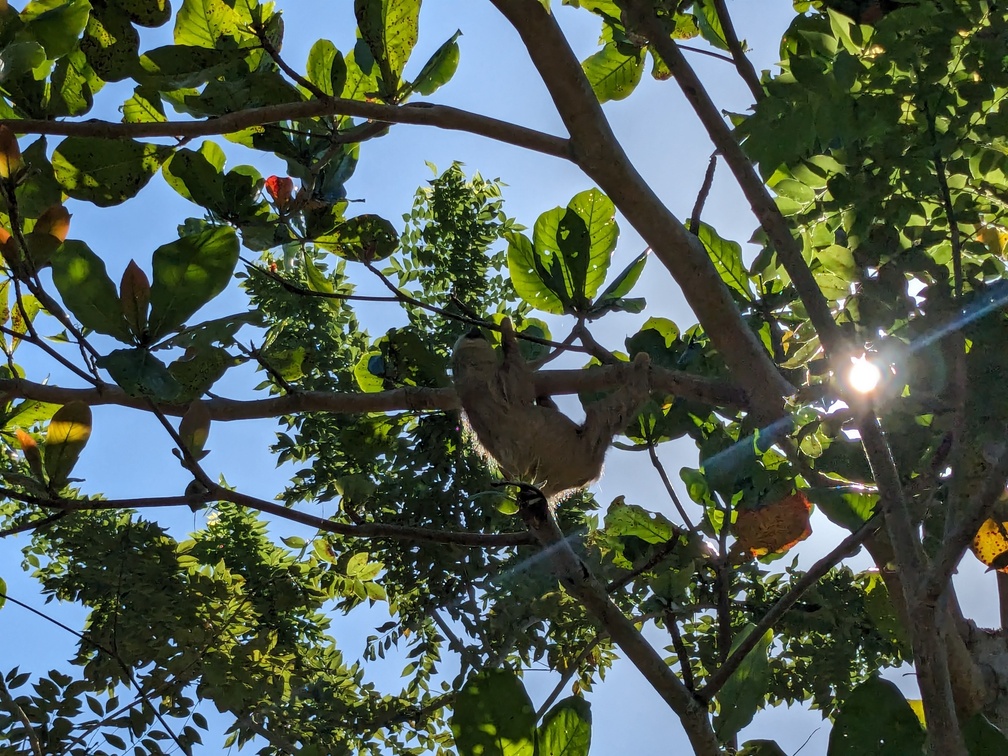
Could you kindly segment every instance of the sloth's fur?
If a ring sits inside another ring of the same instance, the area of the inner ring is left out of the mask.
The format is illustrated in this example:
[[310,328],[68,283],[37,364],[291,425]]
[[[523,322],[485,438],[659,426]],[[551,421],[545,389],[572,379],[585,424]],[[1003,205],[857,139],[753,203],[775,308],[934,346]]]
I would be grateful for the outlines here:
[[615,434],[622,430],[649,397],[648,381],[649,363],[646,353],[627,366],[626,380],[602,399],[587,405],[585,422],[580,426],[558,410],[547,397],[536,396],[534,372],[521,355],[511,322],[506,319],[502,324],[501,358],[477,329],[461,337],[454,348],[452,363],[454,384],[462,405],[468,426],[486,455],[497,463],[505,479],[527,483],[537,487],[549,501],[554,502],[596,480],[601,473],[605,454]]

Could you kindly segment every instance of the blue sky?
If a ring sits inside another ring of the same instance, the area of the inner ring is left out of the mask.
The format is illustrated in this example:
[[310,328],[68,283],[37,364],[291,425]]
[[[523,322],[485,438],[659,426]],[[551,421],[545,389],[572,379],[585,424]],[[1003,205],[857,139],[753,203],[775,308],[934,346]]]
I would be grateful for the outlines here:
[[[464,163],[466,170],[505,181],[506,212],[530,227],[537,216],[592,185],[573,165],[466,134],[397,125],[388,136],[364,145],[358,170],[348,187],[350,196],[366,198],[365,209],[397,222],[410,209],[415,189],[432,177],[427,161],[445,169],[454,159]],[[463,31],[459,73],[432,100],[562,135],[561,124],[518,39],[489,3],[472,0],[425,0],[419,41],[407,76],[458,28]],[[630,157],[661,198],[682,218],[690,212],[712,148],[675,84],[645,79],[629,100],[606,104],[606,112]],[[88,479],[84,490],[114,497],[179,494],[188,479],[170,454],[171,440],[145,416],[123,410],[103,407],[95,411],[95,431],[78,472]],[[72,237],[84,239],[105,258],[114,281],[132,257],[148,271],[152,249],[175,238],[177,223],[200,212],[156,177],[134,202],[104,210],[73,203]],[[677,753],[688,748],[675,717],[630,665],[620,661],[593,693],[594,753]],[[269,499],[286,480],[268,452],[276,426],[264,421],[213,425],[206,469],[244,490]],[[39,672],[61,664],[72,652],[75,638],[9,604],[0,614],[0,670],[16,665]],[[286,22],[285,59],[301,67],[314,40],[324,35],[346,52],[353,44],[352,3],[323,0],[277,0]],[[635,294],[648,298],[649,309],[640,316],[619,315],[597,325],[596,337],[615,350],[648,316],[663,315],[686,327],[694,322],[674,283],[653,259]],[[738,0],[728,3],[740,34],[749,40],[757,71],[775,64],[780,36],[793,13],[790,0]],[[774,737],[790,755],[812,736],[802,754],[824,753],[828,727],[816,712],[783,709],[761,714],[741,738]],[[628,499],[675,514],[654,492],[657,482],[649,463],[638,455],[610,455],[606,474],[595,489],[601,503],[629,491]],[[745,243],[756,224],[722,164],[703,218],[728,238]],[[750,105],[747,91],[728,64],[694,54],[689,57],[721,109],[743,111]],[[36,585],[20,571],[19,539],[8,539],[0,545],[0,570],[11,595],[42,609]],[[562,7],[554,0],[556,11],[581,58],[594,51],[600,25],[590,14]],[[379,612],[338,621],[340,638],[359,636],[359,646],[343,641],[348,655],[363,649],[363,637],[386,618]],[[806,565],[838,539],[838,531],[819,517],[814,520],[815,535],[799,550]],[[382,333],[399,315],[388,305],[360,305],[359,316],[372,335]],[[613,269],[618,271],[645,246],[623,221]],[[130,92],[114,84],[99,94],[97,117],[117,118],[116,108]],[[254,162],[264,174],[284,172],[282,164],[225,144],[231,162]],[[533,670],[525,679],[535,702],[539,704],[557,682],[555,675]],[[695,449],[681,445],[662,450],[670,471],[696,463]],[[181,534],[202,524],[203,514],[182,509],[165,517]],[[259,381],[250,369],[229,380],[225,393],[235,397]],[[74,608],[49,605],[44,610],[77,627],[84,616]],[[401,666],[397,659],[371,672],[393,688]],[[243,309],[243,297],[235,291],[213,304],[223,312]],[[965,603],[977,605],[980,624],[996,622],[996,608],[968,598]],[[145,48],[170,42],[170,27],[146,34]],[[969,565],[968,583],[989,590],[991,578]],[[57,383],[67,378],[49,365],[37,366]],[[272,530],[280,536],[296,532],[295,527],[283,523]],[[664,633],[648,633],[658,647],[668,645]],[[218,752],[220,742],[208,737],[206,754]],[[910,692],[914,685],[901,677],[900,682]],[[555,331],[566,333],[560,320]]]

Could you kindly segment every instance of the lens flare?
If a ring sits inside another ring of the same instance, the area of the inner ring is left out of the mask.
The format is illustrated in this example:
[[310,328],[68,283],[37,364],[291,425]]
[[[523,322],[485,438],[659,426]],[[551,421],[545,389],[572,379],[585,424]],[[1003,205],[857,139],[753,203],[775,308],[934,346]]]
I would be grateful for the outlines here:
[[878,385],[882,376],[880,369],[865,357],[851,358],[852,365],[847,375],[847,381],[850,387],[859,393],[866,394],[874,390]]

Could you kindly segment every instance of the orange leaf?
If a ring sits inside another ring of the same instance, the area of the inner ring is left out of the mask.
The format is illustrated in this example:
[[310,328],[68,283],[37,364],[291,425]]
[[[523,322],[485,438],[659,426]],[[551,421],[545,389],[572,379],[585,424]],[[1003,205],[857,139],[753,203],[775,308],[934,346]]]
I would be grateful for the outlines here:
[[62,242],[66,240],[69,231],[71,214],[61,205],[54,205],[45,210],[38,219],[34,227],[33,231],[41,233],[47,233]]
[[4,125],[0,125],[0,178],[6,179],[17,173],[22,167],[22,158],[15,133],[8,127]]
[[989,568],[1008,573],[1008,563],[1008,522],[1001,522],[989,518],[982,524],[971,545],[971,549],[978,560]]
[[811,534],[810,522],[811,504],[803,493],[798,492],[772,503],[756,509],[740,510],[733,526],[738,548],[757,557],[769,554],[783,553]]

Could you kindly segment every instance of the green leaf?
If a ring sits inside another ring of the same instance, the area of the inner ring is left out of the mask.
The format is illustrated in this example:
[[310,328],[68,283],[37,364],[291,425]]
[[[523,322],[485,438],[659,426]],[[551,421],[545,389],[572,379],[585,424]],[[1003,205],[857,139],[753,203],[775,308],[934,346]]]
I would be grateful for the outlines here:
[[49,479],[51,490],[58,491],[65,486],[68,478],[90,436],[92,427],[92,417],[90,408],[82,402],[71,402],[58,409],[50,421],[47,431],[44,460],[45,469]]
[[52,258],[52,271],[53,281],[63,300],[65,306],[85,328],[112,336],[128,343],[131,339],[128,325],[122,313],[119,297],[114,284],[107,274],[104,263],[83,241],[69,240],[62,245]]
[[112,0],[112,3],[121,8],[136,25],[153,28],[163,25],[171,18],[171,5],[169,0]]
[[417,40],[420,5],[420,0],[355,0],[354,9],[361,35],[371,52],[380,70],[385,97],[390,97],[398,91],[402,72]]
[[509,246],[508,263],[512,281],[520,296],[535,307],[558,314],[572,310],[585,310],[605,278],[618,235],[614,204],[598,190],[593,189],[577,194],[565,208],[555,208],[542,214],[536,222],[531,246],[525,237],[518,234],[507,235]]
[[863,756],[868,753],[874,756],[917,756],[923,752],[926,736],[916,715],[908,702],[894,684],[876,677],[872,677],[856,687],[842,703],[829,738],[827,756]]
[[851,531],[855,530],[863,524],[871,516],[875,509],[879,498],[878,494],[839,487],[835,488],[813,487],[804,491],[807,497],[834,523]]
[[199,348],[192,348],[181,358],[168,365],[168,371],[180,387],[178,401],[189,401],[198,398],[212,387],[234,363],[232,356],[224,348],[206,346]]
[[625,52],[627,46],[609,41],[602,49],[589,57],[581,64],[587,78],[600,103],[612,100],[621,100],[629,96],[639,83],[643,74],[645,58],[644,50],[640,48],[630,48],[632,52]]
[[80,48],[87,62],[104,81],[120,81],[135,73],[138,64],[139,36],[126,14],[117,8],[106,6],[91,14],[85,34],[81,41]]
[[151,309],[149,320],[150,339],[156,340],[175,329],[225,288],[230,280],[239,257],[239,243],[235,231],[229,227],[215,227],[194,235],[184,236],[176,241],[159,247],[153,254],[153,278],[150,297]]
[[521,681],[510,669],[491,669],[472,676],[458,693],[450,724],[460,756],[532,756],[535,750],[536,720],[534,709]]
[[108,371],[114,381],[128,393],[133,396],[146,397],[165,402],[174,402],[179,396],[181,389],[164,364],[145,349],[120,349],[96,360],[98,366]]
[[562,314],[566,312],[570,303],[564,290],[562,299],[545,284],[538,270],[540,263],[534,249],[532,241],[526,236],[518,232],[511,232],[504,235],[508,242],[508,268],[512,284],[519,296],[533,307],[552,314]]
[[676,536],[676,529],[669,520],[659,513],[651,513],[639,506],[626,504],[620,496],[609,508],[605,517],[605,530],[607,535],[620,537],[633,536],[652,544],[666,543]]
[[214,48],[227,37],[239,39],[246,35],[245,31],[248,20],[226,0],[184,0],[176,16],[174,31],[174,42],[178,45],[191,45],[207,48]]
[[87,25],[92,6],[88,0],[34,0],[25,6],[20,15],[26,30],[44,49],[49,60],[55,60],[71,52]]
[[178,150],[161,168],[162,174],[168,184],[183,197],[203,207],[219,212],[224,202],[223,194],[224,178],[221,172],[224,164],[216,165],[216,152],[220,152],[220,148],[212,142],[203,143],[199,151],[184,149]]
[[342,55],[332,42],[321,38],[312,47],[309,53],[306,66],[307,79],[329,96],[341,97],[347,80],[347,65]]
[[142,55],[139,60],[139,70],[135,77],[139,84],[163,91],[198,87],[217,77],[226,73],[242,61],[246,52],[232,49],[221,50],[192,45],[177,44],[155,48]]
[[124,102],[122,109],[124,122],[131,123],[142,123],[163,122],[167,120],[160,95],[154,87],[137,86],[132,96]]
[[560,701],[547,712],[538,731],[538,753],[544,756],[588,756],[591,742],[591,727],[592,721],[590,703],[580,696],[572,696]]
[[336,230],[339,241],[331,246],[334,252],[347,259],[362,262],[375,262],[386,258],[395,252],[399,243],[398,233],[388,220],[373,214],[362,214],[344,222]]
[[968,750],[971,756],[982,756],[1008,753],[1008,738],[981,713],[977,713],[966,722],[962,729],[964,739]]
[[457,39],[463,33],[458,29],[448,40],[439,47],[423,67],[420,73],[412,83],[412,88],[424,96],[428,96],[445,84],[452,78],[459,64],[460,52]]
[[85,137],[68,137],[55,148],[52,161],[56,179],[67,194],[76,199],[87,201],[102,207],[117,205],[134,196],[145,186],[163,161],[171,155],[172,147],[121,139],[105,139]]
[[745,741],[737,756],[787,756],[786,752],[774,741],[761,739]]
[[207,441],[211,423],[210,413],[206,404],[202,402],[193,402],[180,421],[179,430],[179,436],[188,451],[198,460],[205,456],[205,446]]
[[[749,653],[717,694],[719,711],[714,720],[714,730],[720,742],[724,743],[730,741],[744,727],[750,723],[757,710],[764,704],[770,681],[770,671],[768,653],[773,637],[773,631],[768,629],[757,644]],[[732,651],[756,628],[751,623],[737,635],[732,645]]]
[[742,253],[741,246],[734,242],[726,240],[719,236],[715,230],[706,223],[701,223],[697,234],[714,263],[717,270],[723,281],[732,289],[739,293],[747,300],[751,300],[752,296],[750,289],[748,274],[742,260]]

